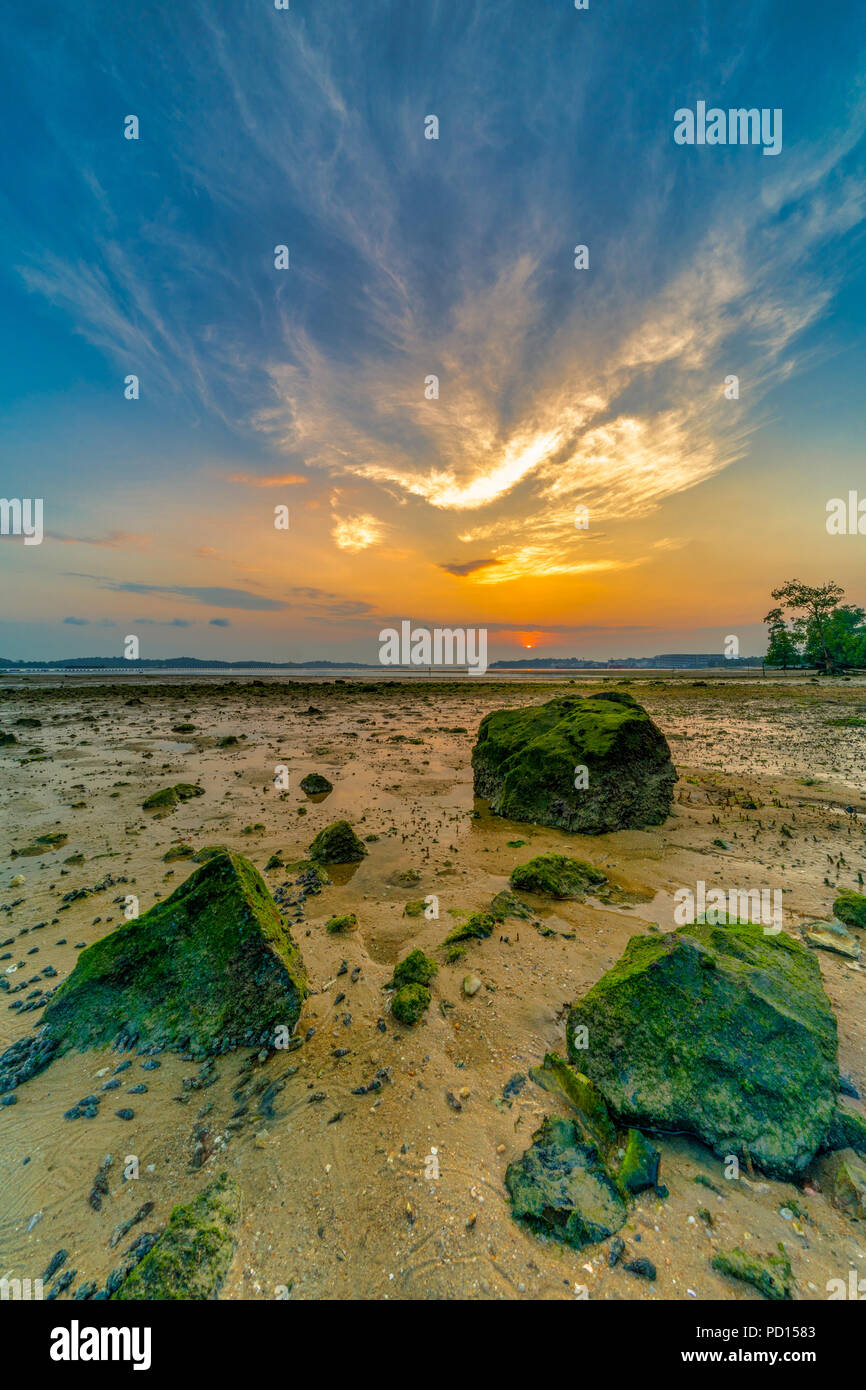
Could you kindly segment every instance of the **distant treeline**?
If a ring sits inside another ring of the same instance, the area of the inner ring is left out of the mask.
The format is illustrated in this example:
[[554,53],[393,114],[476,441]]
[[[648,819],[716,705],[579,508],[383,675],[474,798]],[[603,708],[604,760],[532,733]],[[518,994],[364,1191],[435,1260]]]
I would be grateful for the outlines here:
[[51,661],[35,661],[0,659],[0,670],[24,669],[28,670],[139,669],[260,669],[267,670],[332,668],[337,669],[378,669],[378,665],[348,661],[318,661],[278,663],[252,660],[235,662],[184,657],[160,659],[143,659],[131,660],[121,657],[93,657],[89,658],[73,658]]

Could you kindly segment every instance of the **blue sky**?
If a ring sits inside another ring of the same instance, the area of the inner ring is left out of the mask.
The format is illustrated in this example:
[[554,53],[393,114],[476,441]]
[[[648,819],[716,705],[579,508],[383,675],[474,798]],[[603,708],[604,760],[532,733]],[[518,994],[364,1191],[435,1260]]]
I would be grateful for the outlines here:
[[[863,252],[866,13],[858,3],[592,3],[580,13],[567,1],[295,0],[287,13],[266,0],[56,6],[13,4],[4,32],[2,274],[2,495],[44,497],[46,540],[37,548],[4,539],[0,656],[119,654],[123,635],[141,630],[143,655],[376,659],[378,629],[397,620],[489,626],[493,658],[524,646],[585,656],[717,648],[730,631],[757,652],[770,588],[789,577],[838,580],[862,601],[863,538],[825,535],[825,500],[866,484],[863,467],[866,285]],[[697,103],[783,110],[783,152],[773,159],[755,148],[675,146],[674,110]],[[273,507],[287,504],[291,529],[275,533]],[[126,374],[140,377],[141,399],[123,399]],[[574,245],[589,245],[590,269],[573,268]],[[290,270],[274,270],[275,245],[289,245]],[[140,140],[122,138],[126,115],[139,116]],[[726,401],[721,383],[738,374],[741,399]],[[439,117],[439,140],[423,138],[427,115]],[[427,375],[439,377],[439,399],[424,399]],[[573,527],[575,507],[588,507],[588,530]]]

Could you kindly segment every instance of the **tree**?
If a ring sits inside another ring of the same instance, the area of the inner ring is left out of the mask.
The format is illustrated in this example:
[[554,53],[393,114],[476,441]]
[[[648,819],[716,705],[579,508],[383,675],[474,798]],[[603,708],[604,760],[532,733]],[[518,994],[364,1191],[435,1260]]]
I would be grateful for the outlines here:
[[[863,608],[848,603],[835,608],[828,618],[825,630],[825,640],[833,662],[837,668],[863,667],[866,663],[866,629],[863,625],[866,614]],[[806,650],[806,660],[817,664],[820,653],[817,635],[810,630]]]
[[769,626],[769,642],[765,661],[767,665],[786,669],[800,664],[800,654],[786,625],[781,607],[776,607],[767,614],[764,621]]
[[814,654],[815,663],[829,673],[837,668],[828,645],[830,617],[844,595],[844,590],[832,581],[817,587],[807,585],[795,578],[772,592],[772,597],[781,603],[782,610],[789,609],[793,615],[791,630],[794,640],[806,645]]

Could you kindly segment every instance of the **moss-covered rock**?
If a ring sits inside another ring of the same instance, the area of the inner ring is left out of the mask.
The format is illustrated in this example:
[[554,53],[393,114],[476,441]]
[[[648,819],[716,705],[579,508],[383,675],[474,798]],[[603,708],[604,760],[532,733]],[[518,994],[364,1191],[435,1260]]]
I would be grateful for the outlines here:
[[829,1150],[852,1149],[862,1157],[866,1157],[866,1119],[855,1110],[839,1105],[836,1111],[824,1147]]
[[652,1145],[639,1130],[633,1128],[629,1130],[623,1159],[616,1173],[616,1180],[621,1190],[633,1196],[648,1189],[657,1190],[659,1170],[661,1156],[659,1150]]
[[312,860],[321,863],[343,864],[359,862],[368,852],[348,821],[342,819],[332,823],[318,833],[309,848],[309,855]]
[[277,1027],[295,1027],[307,989],[302,961],[257,869],[242,856],[225,853],[210,858],[165,900],[81,952],[71,975],[57,990],[42,1017],[59,1052],[107,1046],[119,1039],[126,1044],[189,1051],[200,1056],[238,1046],[272,1041]]
[[305,888],[308,893],[316,894],[324,887],[331,883],[330,877],[322,864],[317,863],[310,859],[287,862],[284,867],[287,873],[295,875],[295,883]]
[[402,985],[393,996],[391,1004],[391,1011],[395,1018],[407,1025],[412,1025],[420,1019],[431,1003],[431,992],[422,984],[414,982]]
[[193,855],[193,862],[197,864],[202,864],[215,857],[222,854],[227,854],[231,852],[224,846],[204,846]]
[[67,843],[68,837],[67,833],[57,832],[45,834],[36,838],[32,843],[20,849],[13,848],[11,852],[11,858],[24,857],[34,857],[60,848]]
[[509,890],[503,890],[495,895],[490,904],[489,913],[496,921],[503,921],[509,919],[527,920],[532,918],[533,914],[530,908]]
[[392,886],[406,888],[416,887],[421,880],[421,875],[418,870],[411,868],[396,871],[389,876],[388,881]]
[[499,920],[488,913],[477,912],[472,914],[462,923],[456,925],[446,937],[442,944],[447,945],[471,939],[485,939],[491,936],[494,930],[499,924]]
[[315,772],[311,772],[304,777],[300,783],[300,787],[309,796],[327,794],[333,790],[333,784],[325,777],[321,774]]
[[791,1265],[780,1243],[780,1254],[759,1258],[736,1247],[728,1251],[721,1251],[713,1258],[712,1265],[716,1271],[752,1285],[769,1300],[780,1301],[791,1299],[794,1287],[794,1280]]
[[395,967],[391,986],[399,988],[406,984],[415,983],[425,986],[429,985],[438,971],[438,965],[432,960],[419,948],[415,948]]
[[583,1074],[555,1053],[547,1053],[541,1066],[532,1067],[529,1074],[534,1083],[548,1091],[563,1096],[577,1113],[575,1121],[581,1130],[585,1142],[593,1144],[604,1154],[611,1149],[616,1140],[616,1132],[603,1097],[597,1087]]
[[569,1055],[600,1088],[617,1119],[636,1126],[693,1133],[721,1156],[733,1153],[751,1159],[774,1177],[799,1175],[826,1140],[835,1115],[838,1080],[836,1023],[822,985],[819,963],[806,946],[784,934],[765,935],[761,926],[689,925],[676,932],[631,938],[620,961],[571,1009],[567,1029]]
[[[623,692],[604,692],[588,697],[564,696],[541,705],[491,712],[482,720],[472,756],[475,794],[488,800],[493,813],[518,821],[557,826],[571,832],[594,833],[661,823],[670,812],[676,775],[666,739],[643,708]],[[587,768],[587,785],[581,787],[576,768]]]
[[551,852],[537,856],[525,864],[516,866],[509,877],[513,888],[561,899],[580,898],[590,889],[606,883],[606,876],[591,864],[563,855]]
[[857,928],[866,928],[866,895],[860,893],[853,890],[844,890],[833,902],[833,913],[839,920],[849,926]]
[[15,744],[19,741],[16,736],[10,732],[0,731],[0,747],[10,746]]
[[182,802],[204,794],[204,789],[193,784],[179,783],[156,792],[146,799],[141,808],[147,810],[168,810],[173,809]]
[[830,1195],[833,1205],[853,1219],[860,1221],[866,1220],[866,1163],[850,1148],[836,1154],[829,1160],[831,1183]]
[[193,858],[195,853],[193,847],[187,844],[179,844],[170,847],[163,857],[163,861],[169,863],[189,858]]
[[358,921],[356,913],[350,913],[337,916],[333,916],[326,921],[326,932],[329,934],[338,934],[356,930],[358,926]]
[[420,917],[424,912],[427,904],[425,899],[416,899],[405,902],[403,911],[405,915],[414,918]]
[[531,1147],[506,1169],[505,1182],[511,1199],[513,1216],[538,1234],[550,1236],[577,1248],[603,1241],[615,1233],[626,1222],[626,1207],[594,1145],[585,1143],[580,1128],[574,1121],[548,1117],[533,1136]]
[[229,1269],[237,1242],[237,1230],[240,1218],[240,1197],[237,1184],[223,1172],[190,1202],[174,1207],[168,1225],[147,1255],[131,1271],[112,1297],[120,1301],[143,1300],[208,1301],[217,1299]]

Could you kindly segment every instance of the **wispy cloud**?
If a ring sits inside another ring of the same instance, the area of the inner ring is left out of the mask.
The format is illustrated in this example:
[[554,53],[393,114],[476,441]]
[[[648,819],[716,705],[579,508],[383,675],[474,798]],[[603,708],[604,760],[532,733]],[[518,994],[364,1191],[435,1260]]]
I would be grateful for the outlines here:
[[64,544],[71,544],[107,548],[112,549],[135,550],[145,549],[151,542],[152,537],[138,533],[118,531],[112,531],[102,536],[72,536],[57,532],[48,531],[45,538]]
[[[629,571],[683,543],[670,537],[627,548],[622,532],[746,457],[770,412],[770,393],[830,348],[815,341],[844,279],[846,241],[866,212],[866,184],[855,157],[866,126],[866,104],[855,82],[810,140],[793,138],[778,161],[754,159],[755,151],[682,151],[671,142],[672,97],[692,68],[719,83],[746,80],[746,40],[712,69],[709,16],[669,54],[663,25],[650,55],[630,56],[601,29],[576,26],[566,8],[532,25],[521,6],[434,6],[411,18],[411,44],[388,2],[344,7],[338,28],[324,12],[294,13],[275,43],[274,14],[241,0],[220,14],[204,3],[162,15],[143,137],[116,192],[95,158],[71,160],[83,184],[81,210],[62,256],[49,237],[17,261],[28,287],[58,307],[119,372],[140,374],[143,399],[183,396],[225,423],[258,461],[217,475],[243,487],[332,486],[329,546],[335,564],[382,562],[384,541],[473,587]],[[339,622],[374,606],[339,594],[297,589],[283,599],[234,588],[105,583],[104,587],[224,608],[278,611],[301,600],[324,620]],[[134,156],[165,196],[139,215],[129,192],[141,182]],[[105,77],[119,104],[136,47],[131,41]],[[112,531],[105,537],[54,536],[62,542],[128,548],[148,539]],[[440,140],[424,140],[423,119],[431,109],[441,117]],[[291,270],[274,269],[273,247],[291,246]],[[573,268],[573,246],[590,245],[590,269]],[[722,384],[731,372],[740,378],[740,399],[727,400]],[[588,534],[574,527],[577,507],[590,513]],[[611,77],[630,98],[611,104]]]

